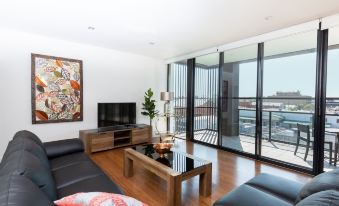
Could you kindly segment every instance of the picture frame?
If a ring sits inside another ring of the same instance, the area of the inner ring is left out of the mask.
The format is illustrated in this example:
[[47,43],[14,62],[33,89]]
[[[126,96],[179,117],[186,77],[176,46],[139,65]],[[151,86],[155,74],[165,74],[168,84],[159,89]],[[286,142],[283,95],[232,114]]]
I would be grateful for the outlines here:
[[32,124],[54,123],[63,122],[68,122],[83,121],[83,67],[82,60],[51,56],[31,53],[31,94],[32,116]]

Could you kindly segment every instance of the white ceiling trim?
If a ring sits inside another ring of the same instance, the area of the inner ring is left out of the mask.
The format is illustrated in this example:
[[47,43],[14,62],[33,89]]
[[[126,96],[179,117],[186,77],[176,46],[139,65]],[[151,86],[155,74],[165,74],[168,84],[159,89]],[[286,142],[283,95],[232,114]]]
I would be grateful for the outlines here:
[[[174,63],[175,62],[192,58],[199,56],[206,55],[211,53],[220,52],[237,48],[245,46],[259,43],[279,38],[300,33],[319,29],[319,25],[320,19],[312,21],[286,28],[263,34],[245,39],[239,41],[233,42],[215,47],[206,49],[199,51],[176,57],[165,60],[166,64]],[[339,23],[339,13],[336,18],[332,18],[328,17],[330,21],[328,22],[335,22]],[[327,17],[322,19],[324,20],[328,18]]]
[[322,29],[327,29],[337,26],[339,26],[339,14],[334,15],[330,16],[329,16],[322,19]]

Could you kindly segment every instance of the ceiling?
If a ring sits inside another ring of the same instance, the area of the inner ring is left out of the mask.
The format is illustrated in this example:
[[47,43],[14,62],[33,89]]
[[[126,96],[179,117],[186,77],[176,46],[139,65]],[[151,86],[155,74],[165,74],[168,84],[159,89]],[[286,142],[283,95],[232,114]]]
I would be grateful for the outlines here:
[[[80,0],[0,0],[0,27],[39,34],[56,38],[139,54],[156,58],[165,59],[250,37],[334,14],[339,13],[339,0],[333,0],[195,0]],[[87,29],[94,26],[95,30]]]

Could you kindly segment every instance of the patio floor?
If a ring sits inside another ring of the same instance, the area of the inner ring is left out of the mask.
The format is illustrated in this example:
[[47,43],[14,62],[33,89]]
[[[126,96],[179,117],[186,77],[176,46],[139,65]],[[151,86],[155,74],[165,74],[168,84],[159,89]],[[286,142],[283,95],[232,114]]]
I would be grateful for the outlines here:
[[[272,141],[262,140],[262,156],[263,156],[282,161],[287,162],[309,168],[312,168],[313,161],[313,151],[311,148],[305,162],[303,158],[305,154],[305,147],[300,146],[295,156],[294,153],[295,145],[285,143],[281,143]],[[255,148],[255,141],[254,137],[242,135],[238,136],[222,136],[222,146],[245,152],[254,154]],[[195,132],[194,138],[199,141],[205,142],[211,144],[217,145],[217,132],[209,130],[201,130]],[[330,170],[336,168],[333,164],[329,164],[329,153],[325,151],[325,155],[324,170]],[[181,134],[177,137],[185,139],[185,134]],[[334,152],[333,155],[334,158]]]

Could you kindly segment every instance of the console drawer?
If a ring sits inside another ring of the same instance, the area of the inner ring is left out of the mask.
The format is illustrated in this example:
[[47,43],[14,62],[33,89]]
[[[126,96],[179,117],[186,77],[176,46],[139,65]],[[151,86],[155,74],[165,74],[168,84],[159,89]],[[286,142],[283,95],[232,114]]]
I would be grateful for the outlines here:
[[94,152],[103,150],[112,149],[114,146],[114,138],[113,133],[101,133],[99,134],[93,135],[91,139],[91,151]]
[[138,143],[147,142],[149,141],[149,137],[150,129],[148,126],[147,128],[133,129],[132,132],[132,143],[134,144]]

